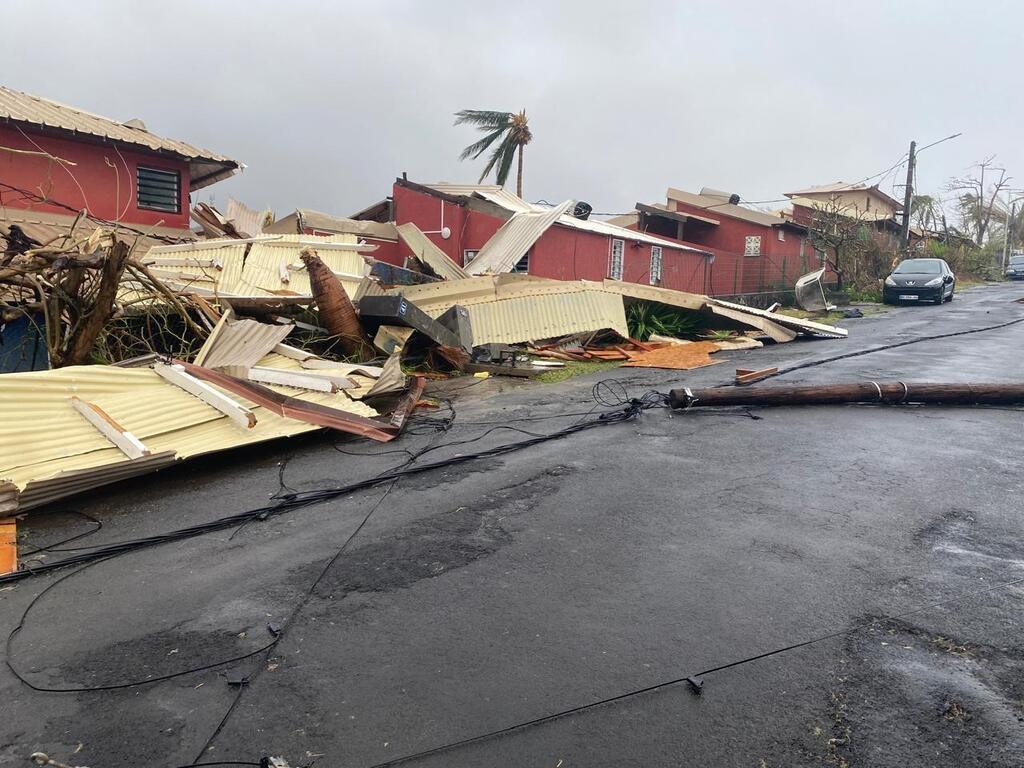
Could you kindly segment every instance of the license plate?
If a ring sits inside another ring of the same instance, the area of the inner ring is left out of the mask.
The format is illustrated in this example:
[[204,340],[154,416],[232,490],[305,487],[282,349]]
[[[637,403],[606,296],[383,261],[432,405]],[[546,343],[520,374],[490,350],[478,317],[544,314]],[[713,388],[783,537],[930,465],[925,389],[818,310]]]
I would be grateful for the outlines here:
[[899,300],[915,300],[919,297],[915,295],[899,295]]

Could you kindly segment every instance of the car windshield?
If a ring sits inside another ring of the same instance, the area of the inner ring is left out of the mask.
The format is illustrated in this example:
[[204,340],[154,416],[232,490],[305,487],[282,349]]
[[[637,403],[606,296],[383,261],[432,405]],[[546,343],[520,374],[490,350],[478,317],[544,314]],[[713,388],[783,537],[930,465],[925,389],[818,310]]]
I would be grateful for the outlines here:
[[901,262],[896,269],[894,273],[899,274],[905,274],[909,273],[918,274],[941,274],[941,269],[940,262],[936,260],[926,259],[912,259]]

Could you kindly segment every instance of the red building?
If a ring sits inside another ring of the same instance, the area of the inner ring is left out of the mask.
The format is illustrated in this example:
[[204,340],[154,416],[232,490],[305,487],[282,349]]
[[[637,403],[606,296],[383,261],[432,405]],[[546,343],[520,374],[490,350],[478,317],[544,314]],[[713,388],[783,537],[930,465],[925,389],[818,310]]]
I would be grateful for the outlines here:
[[[396,225],[412,223],[457,264],[473,270],[472,261],[505,223],[518,216],[516,234],[509,238],[513,261],[509,265],[512,270],[542,277],[566,280],[583,279],[598,281],[607,278],[661,286],[683,291],[705,293],[709,284],[712,256],[710,250],[651,234],[623,228],[607,222],[580,219],[569,214],[554,216],[550,208],[530,204],[499,186],[438,184],[423,185],[399,178],[394,185],[391,209]],[[413,252],[403,244],[403,257]],[[518,251],[518,243],[526,244]]]
[[740,196],[707,188],[696,194],[669,188],[666,204],[637,204],[635,213],[613,219],[614,223],[647,233],[676,239],[692,246],[710,250],[715,256],[709,272],[707,292],[712,295],[739,295],[792,289],[797,277],[820,266],[821,259],[808,238],[806,226],[774,213],[767,213],[740,206]]
[[0,86],[0,227],[16,225],[32,237],[66,229],[80,210],[97,218],[151,230],[158,234],[177,234],[189,238],[189,193],[235,174],[240,166],[235,160],[150,132],[139,119],[121,122]]

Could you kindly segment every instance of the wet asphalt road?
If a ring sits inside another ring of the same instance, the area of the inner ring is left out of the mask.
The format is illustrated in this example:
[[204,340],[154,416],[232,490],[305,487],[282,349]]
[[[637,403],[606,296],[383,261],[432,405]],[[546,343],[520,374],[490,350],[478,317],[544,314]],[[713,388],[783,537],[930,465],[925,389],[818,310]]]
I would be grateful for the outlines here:
[[[1020,409],[847,406],[764,409],[754,413],[649,411],[630,423],[603,426],[514,453],[425,474],[250,526],[127,555],[89,568],[43,594],[13,646],[13,664],[37,687],[114,685],[214,663],[267,645],[267,622],[284,623],[286,633],[267,659],[254,655],[233,665],[251,678],[240,694],[226,683],[223,666],[140,687],[89,693],[37,693],[0,670],[0,759],[16,764],[33,751],[94,768],[286,757],[292,765],[368,766],[830,634],[809,645],[705,675],[702,696],[677,684],[407,763],[416,766],[1009,766],[1024,765],[1024,582],[1024,549]],[[27,521],[27,548],[58,540],[89,527],[65,509],[89,513],[105,524],[81,546],[147,535],[262,505],[283,484],[297,490],[336,486],[405,462],[403,451],[481,438],[433,451],[424,461],[523,438],[507,426],[538,434],[575,422],[592,407],[593,376],[546,387],[492,379],[454,394],[458,421],[448,434],[410,434],[388,447],[336,436],[318,436],[205,460],[83,497]],[[622,381],[631,393],[727,382],[734,368],[782,365],[926,335],[990,325],[1024,316],[1020,285],[972,288],[944,307],[909,307],[847,322],[848,340],[804,342],[727,355],[724,363],[693,372],[620,369],[601,376]],[[882,379],[979,381],[1024,380],[1024,323],[999,330],[919,344],[793,372],[778,383]],[[5,637],[28,604],[57,578],[41,577],[0,592],[0,629]],[[347,550],[325,571],[340,546],[357,531]]]

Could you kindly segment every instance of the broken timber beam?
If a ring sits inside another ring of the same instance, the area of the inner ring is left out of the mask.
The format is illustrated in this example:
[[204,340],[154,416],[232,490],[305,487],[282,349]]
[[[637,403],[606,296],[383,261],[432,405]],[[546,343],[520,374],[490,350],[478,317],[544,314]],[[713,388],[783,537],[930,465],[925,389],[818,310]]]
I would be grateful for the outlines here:
[[685,409],[704,406],[757,406],[824,405],[855,403],[979,405],[1012,404],[1024,404],[1024,384],[1012,383],[941,384],[937,383],[869,382],[865,383],[820,385],[787,385],[705,388],[701,389],[677,388],[669,392],[670,407]]
[[239,404],[213,387],[187,373],[182,366],[159,363],[153,367],[155,372],[168,382],[186,391],[227,416],[237,424],[248,429],[256,426],[257,418],[251,410]]
[[102,409],[73,395],[71,402],[74,409],[88,421],[105,437],[126,455],[129,459],[137,459],[151,454],[150,450],[136,437],[125,429]]

